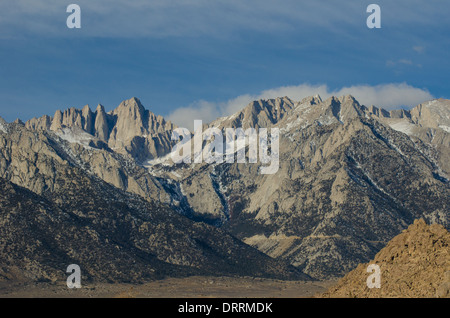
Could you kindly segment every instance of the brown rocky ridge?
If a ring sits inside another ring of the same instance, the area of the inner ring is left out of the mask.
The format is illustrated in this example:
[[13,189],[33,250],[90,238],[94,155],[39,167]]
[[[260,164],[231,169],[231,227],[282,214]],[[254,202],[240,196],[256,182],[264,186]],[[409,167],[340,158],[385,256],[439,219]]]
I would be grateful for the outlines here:
[[[423,219],[418,219],[404,231],[393,239],[378,253],[372,261],[360,265],[342,278],[321,297],[338,297],[376,298],[383,297],[395,298],[402,297],[424,298],[441,297],[450,297],[450,233],[442,226],[437,224],[427,225]],[[367,271],[369,264],[375,264],[379,266],[381,279],[379,288],[369,288],[366,281],[370,275]]]

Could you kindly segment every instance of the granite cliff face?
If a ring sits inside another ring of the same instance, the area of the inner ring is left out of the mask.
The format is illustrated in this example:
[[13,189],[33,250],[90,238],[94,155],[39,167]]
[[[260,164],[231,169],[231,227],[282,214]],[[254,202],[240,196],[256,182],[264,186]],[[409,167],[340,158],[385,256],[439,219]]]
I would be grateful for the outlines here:
[[46,116],[20,124],[3,124],[14,128],[0,133],[0,176],[39,195],[58,190],[57,178],[61,174],[54,166],[54,162],[78,167],[92,178],[97,178],[115,187],[153,202],[160,202],[192,220],[211,224],[271,257],[287,262],[316,279],[341,276],[362,263],[371,259],[394,237],[419,218],[449,227],[449,200],[450,196],[448,156],[450,147],[450,109],[448,100],[434,100],[409,110],[388,111],[372,106],[361,105],[353,96],[332,97],[324,100],[316,96],[294,102],[287,97],[252,102],[240,112],[209,123],[204,127],[231,128],[278,128],[280,132],[280,167],[275,175],[262,175],[259,170],[261,163],[174,164],[168,155],[174,143],[170,139],[174,125],[144,108],[136,98],[126,101],[107,114],[101,105],[93,114],[88,107],[57,112],[53,118]]

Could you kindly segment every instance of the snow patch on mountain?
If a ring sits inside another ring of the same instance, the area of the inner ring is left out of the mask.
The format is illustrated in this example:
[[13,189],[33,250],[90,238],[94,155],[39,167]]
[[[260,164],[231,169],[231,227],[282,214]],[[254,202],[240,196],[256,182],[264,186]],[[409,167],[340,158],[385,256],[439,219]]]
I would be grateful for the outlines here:
[[148,169],[153,167],[154,166],[158,165],[169,166],[173,165],[172,157],[172,153],[170,153],[164,156],[148,160],[143,163],[142,166]]
[[391,128],[397,131],[404,133],[408,135],[412,135],[413,133],[413,129],[417,126],[409,122],[401,121],[402,122],[393,123],[389,125]]
[[6,127],[0,122],[0,131],[4,133],[7,133]]
[[93,149],[93,148],[89,146],[90,142],[95,138],[93,136],[85,132],[81,129],[76,129],[76,127],[68,128],[69,127],[64,127],[55,132],[57,136],[71,143],[77,143],[83,146],[84,148],[89,149]]

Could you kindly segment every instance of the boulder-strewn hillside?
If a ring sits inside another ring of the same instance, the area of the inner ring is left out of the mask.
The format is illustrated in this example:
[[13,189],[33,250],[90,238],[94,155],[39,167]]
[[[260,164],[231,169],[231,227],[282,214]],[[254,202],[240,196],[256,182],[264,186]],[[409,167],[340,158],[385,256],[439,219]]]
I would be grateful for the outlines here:
[[[392,239],[369,263],[361,264],[344,277],[334,286],[327,291],[322,297],[377,297],[412,297],[416,298],[445,297],[450,297],[450,234],[443,226],[436,224],[428,225],[421,219],[416,221],[400,234]],[[370,274],[366,271],[369,264],[377,264],[380,268],[380,288],[368,288],[366,281]]]

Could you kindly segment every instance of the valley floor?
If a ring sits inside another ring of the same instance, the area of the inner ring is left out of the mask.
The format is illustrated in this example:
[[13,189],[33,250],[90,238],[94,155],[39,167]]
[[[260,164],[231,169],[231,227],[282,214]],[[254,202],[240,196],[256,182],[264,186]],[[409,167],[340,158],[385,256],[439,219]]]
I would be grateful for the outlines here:
[[312,282],[298,281],[285,281],[268,279],[252,278],[209,277],[200,276],[184,278],[169,278],[139,285],[125,284],[87,284],[79,289],[70,289],[63,283],[53,284],[47,283],[15,284],[0,282],[0,298],[63,298],[67,297],[76,298],[309,298],[324,292],[331,286],[336,284],[336,281],[316,281]]

